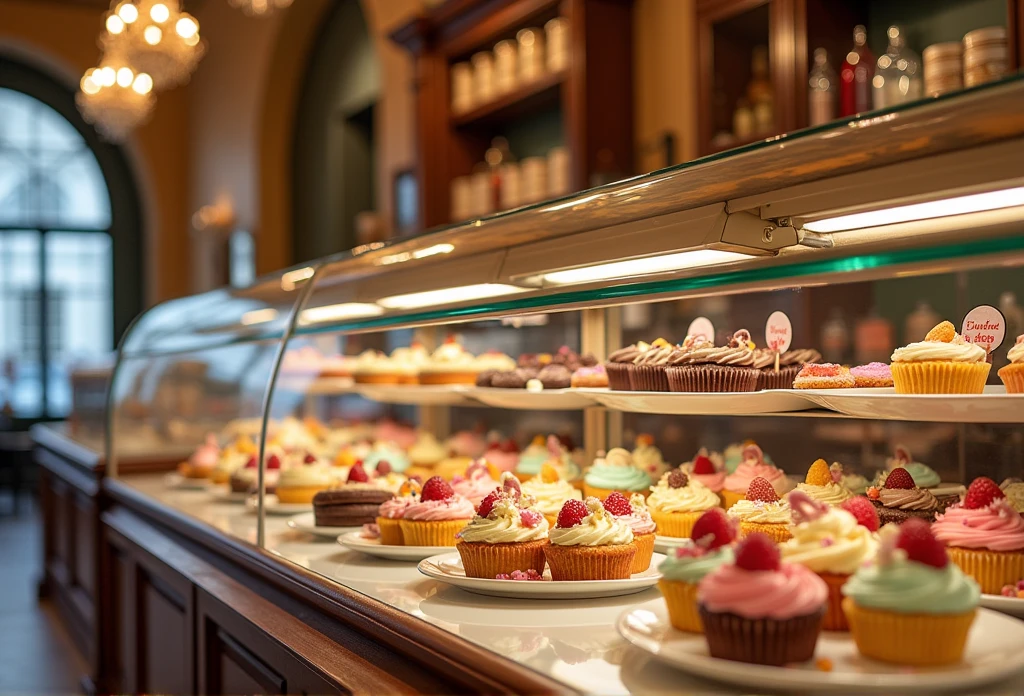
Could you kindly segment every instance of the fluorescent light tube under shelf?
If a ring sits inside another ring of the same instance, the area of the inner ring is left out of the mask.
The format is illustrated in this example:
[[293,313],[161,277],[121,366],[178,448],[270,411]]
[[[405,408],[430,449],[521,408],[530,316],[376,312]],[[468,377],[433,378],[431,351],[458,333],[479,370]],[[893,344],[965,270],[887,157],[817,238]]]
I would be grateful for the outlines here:
[[1002,190],[956,197],[841,216],[808,222],[803,225],[804,230],[822,233],[827,233],[883,226],[893,224],[980,212],[1024,205],[1024,186]]
[[383,314],[383,309],[375,304],[365,303],[343,303],[305,309],[300,313],[299,323],[304,325],[349,319],[371,317]]
[[657,274],[679,270],[727,263],[750,258],[748,255],[734,252],[708,249],[700,249],[670,254],[622,261],[546,273],[541,276],[544,282],[557,285],[577,284],[612,279]]
[[484,299],[523,292],[527,289],[511,285],[491,283],[484,283],[392,296],[377,300],[380,306],[390,309],[411,309]]

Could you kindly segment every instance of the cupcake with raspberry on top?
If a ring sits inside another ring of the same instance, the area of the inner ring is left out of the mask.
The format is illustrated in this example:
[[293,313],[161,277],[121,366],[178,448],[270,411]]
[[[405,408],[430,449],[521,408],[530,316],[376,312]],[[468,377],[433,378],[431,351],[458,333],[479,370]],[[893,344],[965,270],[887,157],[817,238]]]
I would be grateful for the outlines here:
[[644,497],[638,494],[633,494],[629,500],[617,492],[613,492],[603,502],[604,508],[617,519],[627,524],[633,532],[633,542],[638,552],[634,557],[631,573],[643,573],[649,568],[654,552],[656,526],[647,507]]
[[933,521],[937,512],[941,510],[940,503],[932,493],[916,486],[909,472],[903,468],[896,468],[888,474],[882,487],[868,487],[867,496],[875,507],[882,525],[893,523],[900,524],[913,517],[921,518],[929,522]]
[[486,496],[498,486],[499,482],[493,478],[486,462],[482,459],[478,459],[467,468],[465,476],[457,475],[452,479],[451,485],[454,492],[468,499],[476,508]]
[[412,546],[455,546],[457,541],[456,536],[474,516],[475,512],[472,503],[466,498],[456,495],[449,484],[437,475],[424,482],[419,501],[407,506],[400,523],[405,545]]
[[680,465],[684,472],[692,479],[697,481],[716,494],[720,494],[724,488],[726,473],[724,469],[724,464],[721,454],[715,452],[709,454],[708,450],[702,447],[691,461]]
[[605,510],[600,500],[589,496],[585,501],[567,500],[559,514],[555,527],[549,531],[550,544],[543,550],[554,581],[625,579],[630,577],[632,564],[636,551],[630,527]]
[[758,477],[751,482],[745,499],[738,502],[727,511],[728,515],[739,522],[741,536],[756,533],[766,534],[776,542],[784,542],[791,538],[789,527],[792,521],[791,509],[787,500],[780,499],[771,485],[766,479]]
[[743,499],[752,481],[759,477],[768,481],[773,487],[778,495],[783,495],[794,487],[783,471],[767,461],[760,447],[755,444],[749,444],[744,447],[742,453],[742,462],[736,468],[734,472],[725,478],[722,493],[724,507],[728,509],[737,502]]

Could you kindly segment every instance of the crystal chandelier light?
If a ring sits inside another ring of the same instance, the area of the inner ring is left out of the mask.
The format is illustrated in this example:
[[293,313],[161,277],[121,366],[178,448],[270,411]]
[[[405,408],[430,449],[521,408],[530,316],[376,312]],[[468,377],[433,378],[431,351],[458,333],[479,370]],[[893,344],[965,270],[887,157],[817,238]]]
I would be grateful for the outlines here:
[[292,4],[293,0],[229,0],[229,4],[233,7],[240,9],[246,14],[252,16],[263,16],[271,13],[278,9],[282,9],[286,8]]
[[152,76],[155,90],[163,90],[183,84],[188,80],[205,51],[205,46],[200,37],[198,20],[181,10],[179,0],[115,0],[105,20],[106,29],[100,40],[105,51],[117,50],[138,70]]
[[148,119],[154,107],[153,80],[147,73],[134,71],[122,57],[104,57],[100,65],[87,71],[80,82],[80,90],[76,95],[76,103],[85,120],[95,126],[105,138],[113,142],[122,141],[130,131]]

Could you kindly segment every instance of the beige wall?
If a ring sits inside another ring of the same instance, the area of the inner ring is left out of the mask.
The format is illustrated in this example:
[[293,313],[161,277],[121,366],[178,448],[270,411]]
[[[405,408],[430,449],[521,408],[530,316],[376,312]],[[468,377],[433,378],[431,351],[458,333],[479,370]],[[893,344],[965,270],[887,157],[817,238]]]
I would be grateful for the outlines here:
[[[178,89],[160,95],[152,119],[132,134],[125,147],[138,179],[142,198],[144,222],[143,236],[145,305],[188,293],[188,225],[187,180],[189,173],[189,153],[186,144],[189,138],[188,95],[186,90]],[[21,58],[31,61],[74,87],[84,71],[98,62],[100,52],[96,40],[102,27],[102,13],[94,7],[82,7],[39,0],[0,0],[0,48],[16,51]]]

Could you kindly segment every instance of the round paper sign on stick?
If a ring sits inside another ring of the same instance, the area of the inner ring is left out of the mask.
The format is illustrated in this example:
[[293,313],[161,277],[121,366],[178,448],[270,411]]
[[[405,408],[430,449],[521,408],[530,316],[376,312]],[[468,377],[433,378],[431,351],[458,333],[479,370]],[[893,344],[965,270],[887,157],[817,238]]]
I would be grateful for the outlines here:
[[1001,345],[1005,337],[1006,323],[1004,316],[997,308],[989,305],[980,305],[971,310],[964,318],[961,330],[961,334],[967,342],[980,346],[990,353]]
[[768,318],[765,329],[766,343],[769,348],[780,353],[788,350],[791,344],[792,340],[793,331],[791,322],[788,316],[782,311],[775,311]]
[[687,331],[687,335],[697,337],[702,337],[709,341],[714,342],[715,337],[713,324],[707,317],[698,317],[691,322]]

